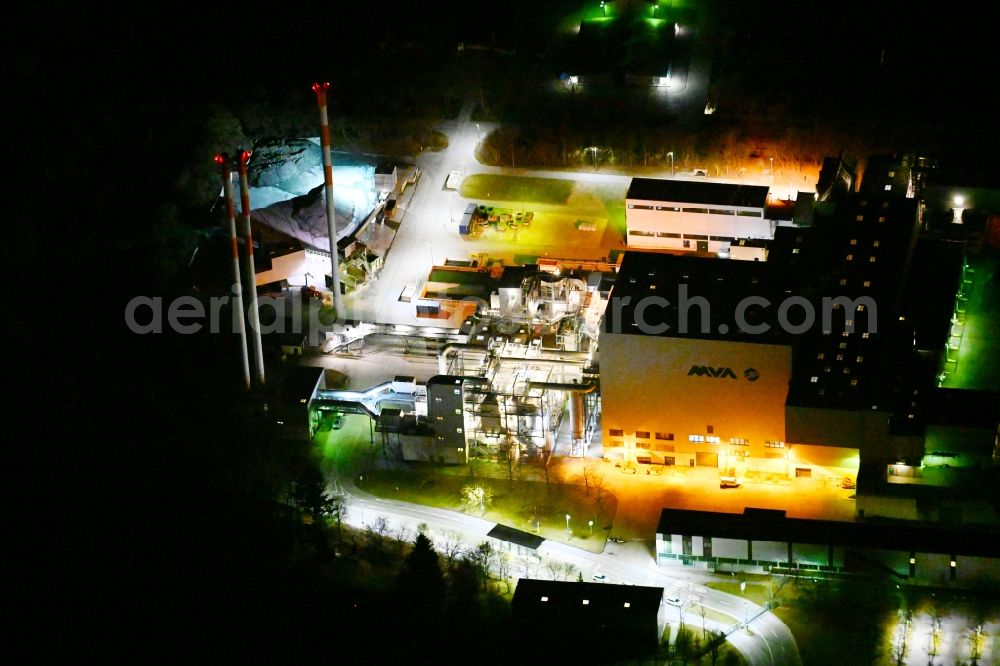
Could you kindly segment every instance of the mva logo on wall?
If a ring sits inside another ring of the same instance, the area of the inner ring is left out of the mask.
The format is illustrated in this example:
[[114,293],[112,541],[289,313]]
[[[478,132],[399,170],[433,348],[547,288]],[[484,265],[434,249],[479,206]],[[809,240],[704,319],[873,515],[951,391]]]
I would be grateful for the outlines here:
[[[700,376],[718,378],[726,378],[737,379],[737,377],[731,368],[725,367],[720,367],[693,365],[688,372],[688,376]],[[742,374],[747,380],[752,382],[757,381],[760,377],[759,371],[753,368],[747,368]]]
[[729,368],[706,366],[693,365],[690,369],[687,376],[702,376],[720,378],[727,378],[736,379],[736,376],[733,371]]

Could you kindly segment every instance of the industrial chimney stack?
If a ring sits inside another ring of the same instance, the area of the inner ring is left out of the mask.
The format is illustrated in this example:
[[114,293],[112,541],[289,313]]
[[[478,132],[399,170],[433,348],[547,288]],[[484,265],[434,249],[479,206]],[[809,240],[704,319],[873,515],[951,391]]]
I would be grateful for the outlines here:
[[242,282],[240,272],[238,252],[238,243],[235,220],[235,212],[234,197],[232,185],[232,163],[227,155],[221,154],[215,156],[215,161],[220,167],[227,212],[232,251],[234,288],[235,293],[234,320],[238,322],[238,328],[240,336],[242,361],[245,387],[249,390],[251,385],[242,294]]
[[329,127],[327,107],[327,92],[330,87],[329,83],[314,83],[312,87],[315,94],[320,115],[321,129],[321,140],[323,159],[326,200],[326,208],[330,246],[332,287],[336,312],[336,316],[341,319],[345,316],[341,292],[339,270],[335,216],[335,205],[333,189],[333,177]]
[[247,165],[251,155],[250,151],[242,150],[239,155],[238,165],[241,199],[241,212],[244,221],[248,268],[250,304],[249,316],[253,336],[256,367],[259,381],[262,387],[265,383],[265,376],[259,317],[253,249],[253,242],[251,224],[249,188],[247,173]]

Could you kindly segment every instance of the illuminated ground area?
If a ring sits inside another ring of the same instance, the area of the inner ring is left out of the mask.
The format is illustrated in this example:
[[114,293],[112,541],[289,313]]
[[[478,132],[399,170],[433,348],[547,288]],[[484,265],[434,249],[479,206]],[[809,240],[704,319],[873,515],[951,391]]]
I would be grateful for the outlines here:
[[[493,241],[528,251],[537,249],[543,252],[563,248],[575,248],[568,256],[577,256],[578,251],[586,249],[606,250],[621,247],[624,239],[624,195],[628,185],[614,183],[602,184],[560,179],[482,174],[477,174],[466,177],[461,188],[462,197],[471,202],[487,202],[492,206],[511,210],[534,213],[534,218],[529,226],[519,225],[516,230],[498,231],[488,227],[479,238],[468,238],[469,244],[477,244],[483,241]],[[592,253],[592,258],[599,258],[599,253]]]
[[791,479],[787,484],[745,483],[739,488],[720,489],[718,469],[653,466],[663,468],[660,474],[625,474],[611,463],[569,457],[553,460],[565,479],[578,479],[583,467],[588,464],[595,467],[603,485],[618,498],[619,508],[615,523],[615,531],[626,533],[630,536],[646,538],[655,533],[662,508],[670,508],[741,513],[745,507],[785,509],[790,517],[849,521],[854,520],[855,510],[854,492],[822,480],[805,478]]
[[804,664],[909,664],[915,666],[973,663],[994,664],[1000,656],[1000,644],[997,639],[1000,628],[1000,616],[989,600],[916,589],[902,590],[893,585],[869,581],[865,583],[851,582],[815,581],[807,577],[786,577],[743,574],[734,576],[733,582],[711,582],[708,587],[746,598],[759,605],[778,598],[781,605],[773,612],[793,630]]
[[[952,347],[958,342],[958,349],[949,351],[949,358],[955,361],[946,365],[945,378],[941,385],[948,388],[995,390],[1000,389],[1000,365],[996,360],[1000,355],[1000,284],[997,280],[998,259],[981,255],[971,255],[969,262],[973,272],[966,278],[972,281],[967,287],[968,300],[959,306],[960,319],[953,327]],[[964,316],[960,313],[964,308]]]

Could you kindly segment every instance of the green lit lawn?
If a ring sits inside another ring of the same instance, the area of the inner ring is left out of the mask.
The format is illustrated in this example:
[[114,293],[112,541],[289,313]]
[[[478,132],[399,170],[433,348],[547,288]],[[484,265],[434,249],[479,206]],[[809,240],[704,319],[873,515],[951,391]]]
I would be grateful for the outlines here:
[[946,364],[946,379],[941,385],[948,388],[980,389],[993,390],[1000,389],[1000,365],[995,362],[1000,350],[1000,296],[997,285],[992,278],[998,269],[997,260],[978,255],[969,258],[970,267],[975,271],[968,278],[972,280],[971,289],[967,290],[969,298],[961,307],[965,310],[963,336],[959,349],[949,352],[949,358],[957,360],[957,364]]
[[[594,489],[588,497],[582,487],[534,481],[517,481],[479,476],[474,479],[456,474],[458,467],[447,471],[426,467],[401,470],[377,470],[369,472],[362,489],[381,497],[463,512],[529,532],[536,532],[533,518],[537,516],[540,526],[538,533],[544,538],[568,543],[593,552],[601,552],[613,521],[617,501],[613,495],[604,491],[602,501],[598,503]],[[482,515],[478,507],[470,508],[462,504],[461,489],[468,485],[483,485],[493,492],[493,502]],[[572,539],[567,539],[565,514],[571,514]],[[593,537],[589,533],[588,520],[594,520]]]
[[[736,596],[740,596],[758,605],[764,605],[770,598],[768,591],[768,584],[761,582],[752,582],[752,578],[758,578],[765,579],[768,577],[760,576],[737,576],[735,582],[712,582],[707,584],[707,587],[731,594]],[[741,594],[739,581],[746,580],[746,590]]]
[[315,439],[315,447],[325,473],[336,473],[350,476],[368,460],[380,450],[372,447],[370,443],[369,417],[362,415],[348,414],[343,416],[344,420],[342,429],[317,432]]
[[507,176],[494,174],[473,174],[463,180],[460,193],[463,198],[515,201],[540,204],[565,205],[574,189],[574,182],[569,180],[528,177]]

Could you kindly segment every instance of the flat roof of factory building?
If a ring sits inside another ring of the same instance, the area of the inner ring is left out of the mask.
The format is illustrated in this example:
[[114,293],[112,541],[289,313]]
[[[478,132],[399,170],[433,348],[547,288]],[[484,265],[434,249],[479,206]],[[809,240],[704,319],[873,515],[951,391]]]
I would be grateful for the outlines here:
[[633,200],[675,202],[696,204],[764,208],[766,204],[769,190],[768,186],[751,186],[729,183],[724,183],[644,178],[633,178],[625,198]]
[[854,522],[789,518],[783,510],[762,509],[747,507],[742,514],[676,509],[662,509],[657,534],[673,534],[757,541],[770,541],[886,550],[986,557],[1000,557],[1000,531],[993,529],[975,530],[897,521]]
[[[660,253],[627,252],[612,290],[602,329],[604,333],[614,333],[746,342],[762,344],[789,344],[790,336],[777,324],[777,308],[749,307],[743,313],[746,323],[752,326],[767,325],[767,332],[755,333],[741,330],[735,319],[739,304],[748,297],[763,297],[775,304],[790,291],[794,294],[806,280],[793,281],[782,261],[759,262],[704,258]],[[708,303],[709,326],[702,328],[702,308],[696,305],[681,310],[681,291],[689,299],[704,298]],[[648,301],[649,296],[667,300],[665,305]],[[643,328],[637,324],[641,319],[649,326]],[[666,323],[667,329],[653,331]],[[790,247],[795,241],[783,244]]]
[[302,404],[311,399],[325,371],[322,367],[300,365],[291,369],[282,385],[281,394],[284,401],[289,404]]

